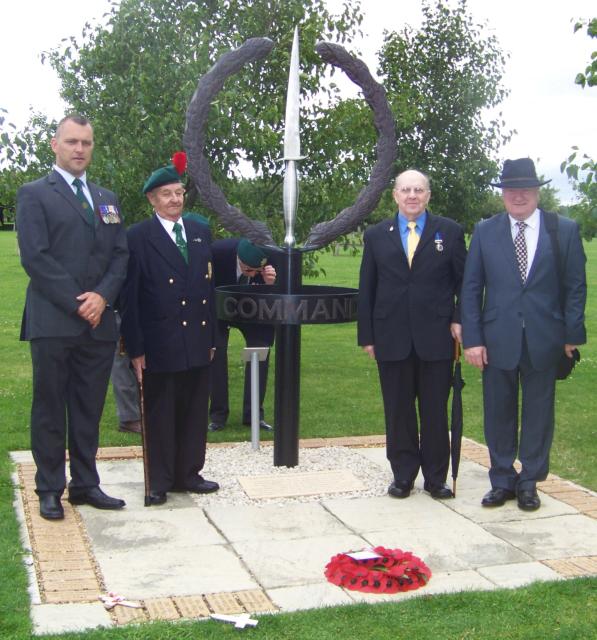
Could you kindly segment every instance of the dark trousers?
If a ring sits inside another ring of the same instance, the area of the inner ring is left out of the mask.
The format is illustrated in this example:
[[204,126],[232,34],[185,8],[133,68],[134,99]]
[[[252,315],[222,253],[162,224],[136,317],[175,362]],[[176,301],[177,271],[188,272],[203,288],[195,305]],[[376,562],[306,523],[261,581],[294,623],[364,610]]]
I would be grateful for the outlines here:
[[[218,344],[211,368],[211,378],[210,421],[221,425],[225,425],[230,413],[229,404],[228,373],[228,351],[229,327],[220,323],[218,338]],[[247,347],[271,347],[274,339],[274,328],[268,325],[235,325],[242,333]],[[250,362],[245,367],[242,418],[243,424],[251,424],[251,385]],[[266,392],[269,364],[269,353],[267,359],[259,362],[259,412],[260,420],[264,420],[263,404]]]
[[114,342],[94,340],[86,330],[81,336],[66,338],[40,338],[31,340],[30,345],[33,370],[33,392],[31,416],[31,441],[32,453],[37,467],[36,478],[37,494],[48,493],[62,494],[66,485],[65,470],[65,449],[68,442],[71,481],[68,486],[72,489],[82,490],[99,486],[99,478],[96,467],[96,458],[99,436],[99,425],[106,395],[115,346]]
[[183,489],[193,484],[204,465],[206,445],[208,399],[209,389],[209,366],[173,373],[144,373],[144,398],[150,485],[151,490],[160,493],[175,489]]
[[[554,433],[554,410],[556,366],[540,371],[533,369],[524,338],[521,360],[518,369],[504,370],[486,365],[483,373],[484,419],[485,438],[489,449],[491,464],[489,475],[492,487],[512,490],[533,490],[537,482],[546,479],[549,469],[549,455]],[[519,387],[522,392],[522,403],[519,441],[518,417],[519,409]],[[523,465],[519,474],[513,465],[517,455]]]
[[[449,466],[449,444],[447,407],[452,375],[452,360],[422,361],[413,350],[407,359],[399,361],[377,361],[385,414],[387,455],[396,481],[413,482],[421,468],[427,489],[445,483]],[[417,425],[420,420],[420,433]]]

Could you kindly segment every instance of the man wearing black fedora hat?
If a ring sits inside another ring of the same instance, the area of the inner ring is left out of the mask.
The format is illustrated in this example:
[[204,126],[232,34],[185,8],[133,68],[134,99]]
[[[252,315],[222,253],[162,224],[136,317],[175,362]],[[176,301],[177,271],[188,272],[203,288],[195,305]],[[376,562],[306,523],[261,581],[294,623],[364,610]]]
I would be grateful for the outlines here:
[[[577,223],[572,220],[544,212],[538,207],[540,186],[548,183],[537,178],[533,161],[528,158],[505,161],[500,181],[492,186],[500,187],[506,212],[476,224],[466,263],[461,296],[461,314],[466,361],[483,371],[484,428],[491,461],[489,475],[492,489],[483,497],[482,505],[486,507],[502,506],[506,501],[516,498],[520,509],[533,511],[541,507],[535,484],[547,478],[554,427],[554,401],[557,364],[564,351],[571,358],[576,345],[585,343],[584,311],[586,298],[585,257]],[[523,390],[520,432],[518,422],[518,386]],[[517,456],[523,465],[519,473],[513,466]]]

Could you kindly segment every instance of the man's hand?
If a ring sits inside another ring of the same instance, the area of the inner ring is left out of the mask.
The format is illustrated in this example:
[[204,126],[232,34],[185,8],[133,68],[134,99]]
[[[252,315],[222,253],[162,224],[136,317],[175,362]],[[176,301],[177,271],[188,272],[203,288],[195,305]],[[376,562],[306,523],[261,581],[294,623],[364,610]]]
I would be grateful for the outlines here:
[[488,363],[487,354],[487,350],[485,346],[477,346],[464,349],[464,354],[466,362],[476,367],[482,371]]
[[131,359],[131,363],[138,381],[140,384],[142,381],[143,371],[146,367],[145,359],[145,355],[144,355]]
[[270,285],[274,285],[276,278],[276,272],[275,268],[271,265],[267,265],[262,269],[261,274],[265,284]]
[[95,292],[85,292],[76,297],[82,303],[77,310],[78,315],[89,323],[94,330],[97,327],[101,321],[101,317],[106,307],[107,302],[101,295]]
[[573,352],[577,347],[577,345],[565,344],[564,347],[565,352],[568,358],[572,358],[573,356]]
[[374,345],[366,345],[361,348],[373,359],[375,359],[375,354]]
[[455,340],[459,343],[462,344],[462,325],[458,323],[451,323],[450,328],[451,334],[454,340]]

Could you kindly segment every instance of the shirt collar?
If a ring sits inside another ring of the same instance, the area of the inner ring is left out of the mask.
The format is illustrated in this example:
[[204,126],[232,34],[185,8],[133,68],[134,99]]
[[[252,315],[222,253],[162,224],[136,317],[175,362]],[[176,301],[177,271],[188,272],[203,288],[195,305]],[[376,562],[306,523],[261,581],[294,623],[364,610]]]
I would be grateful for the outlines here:
[[[408,223],[409,221],[399,210],[396,215],[396,219],[401,233],[407,232],[408,228]],[[419,231],[422,232],[426,223],[427,213],[426,209],[419,217],[415,219],[416,224]]]
[[[72,185],[73,181],[78,177],[73,175],[69,172],[63,169],[57,165],[54,165],[54,170],[62,176],[67,183],[67,184]],[[83,184],[83,187],[87,187],[86,176],[86,171],[79,178]]]
[[[532,229],[538,228],[540,223],[540,213],[539,209],[535,209],[535,211],[524,221],[526,225]],[[512,230],[518,231],[517,223],[520,222],[509,214],[508,215],[511,227]]]

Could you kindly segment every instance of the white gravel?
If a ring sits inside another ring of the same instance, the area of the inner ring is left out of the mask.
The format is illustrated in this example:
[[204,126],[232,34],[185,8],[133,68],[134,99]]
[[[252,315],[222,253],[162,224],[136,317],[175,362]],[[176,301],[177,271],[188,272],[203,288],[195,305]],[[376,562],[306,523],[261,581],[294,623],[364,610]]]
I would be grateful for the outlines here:
[[[264,504],[277,504],[311,502],[331,497],[382,496],[387,494],[387,488],[393,477],[388,463],[381,467],[359,453],[359,450],[343,447],[327,447],[303,449],[299,450],[299,465],[291,468],[273,466],[273,449],[270,445],[253,452],[250,443],[241,443],[230,447],[216,448],[208,448],[205,465],[202,474],[206,479],[217,481],[220,485],[220,490],[213,494],[196,496],[200,506],[231,504],[247,505]],[[242,476],[281,475],[288,477],[297,474],[331,470],[349,470],[364,484],[364,490],[294,497],[254,499],[247,496],[237,479]]]

